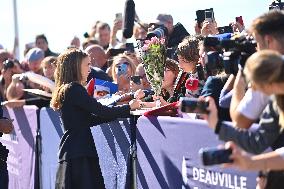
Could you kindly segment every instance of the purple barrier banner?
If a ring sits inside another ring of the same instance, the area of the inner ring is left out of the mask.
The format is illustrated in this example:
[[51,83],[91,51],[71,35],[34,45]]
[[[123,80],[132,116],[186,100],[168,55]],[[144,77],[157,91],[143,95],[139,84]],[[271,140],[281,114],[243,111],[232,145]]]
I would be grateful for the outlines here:
[[3,144],[9,149],[9,153],[7,162],[8,166],[9,178],[9,189],[34,189],[35,179],[34,177],[35,173],[35,144],[37,125],[37,106],[26,106],[23,108],[17,108],[13,109],[7,108],[3,108],[4,116],[15,120],[13,121],[14,127],[14,131],[10,134],[4,134],[0,139]]
[[[92,133],[96,146],[106,189],[128,189],[129,182],[129,163],[130,159],[129,152],[131,132],[130,131],[130,119],[124,118],[126,119],[118,119],[109,123],[102,124],[91,128]],[[43,189],[51,189],[55,187],[56,172],[58,164],[58,156],[57,154],[61,136],[63,135],[63,128],[61,127],[58,113],[49,108],[43,108],[40,112],[41,143],[42,144],[41,163],[41,181]]]
[[195,120],[167,117],[151,117],[147,118],[143,116],[138,119],[137,127],[138,129],[136,134],[137,138],[137,167],[138,189],[194,189],[219,188],[242,189],[250,189],[255,188],[257,172],[243,172],[233,169],[223,169],[219,166],[203,166],[198,152],[200,148],[209,147],[215,147],[223,143],[217,139],[213,130],[208,127],[206,122],[202,120]]

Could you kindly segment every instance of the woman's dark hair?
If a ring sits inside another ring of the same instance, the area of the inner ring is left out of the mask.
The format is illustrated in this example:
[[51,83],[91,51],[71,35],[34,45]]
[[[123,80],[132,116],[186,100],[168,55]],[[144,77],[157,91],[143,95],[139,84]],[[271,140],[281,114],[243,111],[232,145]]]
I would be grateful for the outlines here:
[[64,98],[65,93],[68,87],[71,82],[77,82],[81,84],[83,84],[81,72],[81,65],[84,58],[88,57],[87,53],[81,50],[75,48],[67,49],[67,50],[58,56],[56,63],[56,69],[54,75],[56,87],[52,95],[51,103],[51,107],[56,110],[60,108],[61,108]]

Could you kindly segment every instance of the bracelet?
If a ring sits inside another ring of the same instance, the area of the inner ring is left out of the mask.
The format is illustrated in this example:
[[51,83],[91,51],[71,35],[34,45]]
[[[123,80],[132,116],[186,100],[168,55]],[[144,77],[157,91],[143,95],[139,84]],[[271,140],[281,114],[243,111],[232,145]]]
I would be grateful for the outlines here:
[[222,120],[218,119],[218,121],[215,127],[215,132],[214,130],[215,134],[219,134],[221,128],[222,122]]

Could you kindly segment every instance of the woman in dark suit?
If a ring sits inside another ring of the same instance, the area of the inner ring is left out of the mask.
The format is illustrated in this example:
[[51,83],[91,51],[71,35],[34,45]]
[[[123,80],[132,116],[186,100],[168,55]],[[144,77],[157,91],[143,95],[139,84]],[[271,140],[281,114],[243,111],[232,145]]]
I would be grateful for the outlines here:
[[72,188],[77,189],[81,188],[88,189],[105,189],[104,182],[99,164],[99,160],[90,127],[104,122],[108,122],[120,117],[125,117],[129,116],[131,110],[138,108],[140,106],[140,102],[136,101],[130,101],[129,105],[109,107],[102,105],[93,98],[89,96],[84,86],[86,83],[88,75],[90,71],[90,60],[88,54],[78,49],[73,48],[67,50],[60,55],[57,60],[57,65],[55,73],[55,78],[56,88],[52,95],[51,106],[55,110],[59,111],[64,130],[64,135],[62,136],[59,148],[59,165],[56,178],[56,189],[68,189]]

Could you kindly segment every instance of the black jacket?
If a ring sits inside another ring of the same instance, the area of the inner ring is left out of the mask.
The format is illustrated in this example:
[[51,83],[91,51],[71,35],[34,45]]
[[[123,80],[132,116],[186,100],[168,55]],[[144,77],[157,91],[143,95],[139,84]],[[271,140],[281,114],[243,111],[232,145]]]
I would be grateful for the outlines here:
[[69,86],[65,93],[63,104],[60,110],[60,118],[63,125],[64,131],[64,135],[62,136],[59,148],[59,160],[65,160],[73,158],[82,157],[97,157],[97,154],[93,138],[90,127],[97,125],[101,123],[108,122],[120,117],[128,117],[130,114],[130,106],[128,105],[108,107],[102,105],[98,102],[94,98],[89,96],[85,88],[81,85],[77,83],[73,82]]

